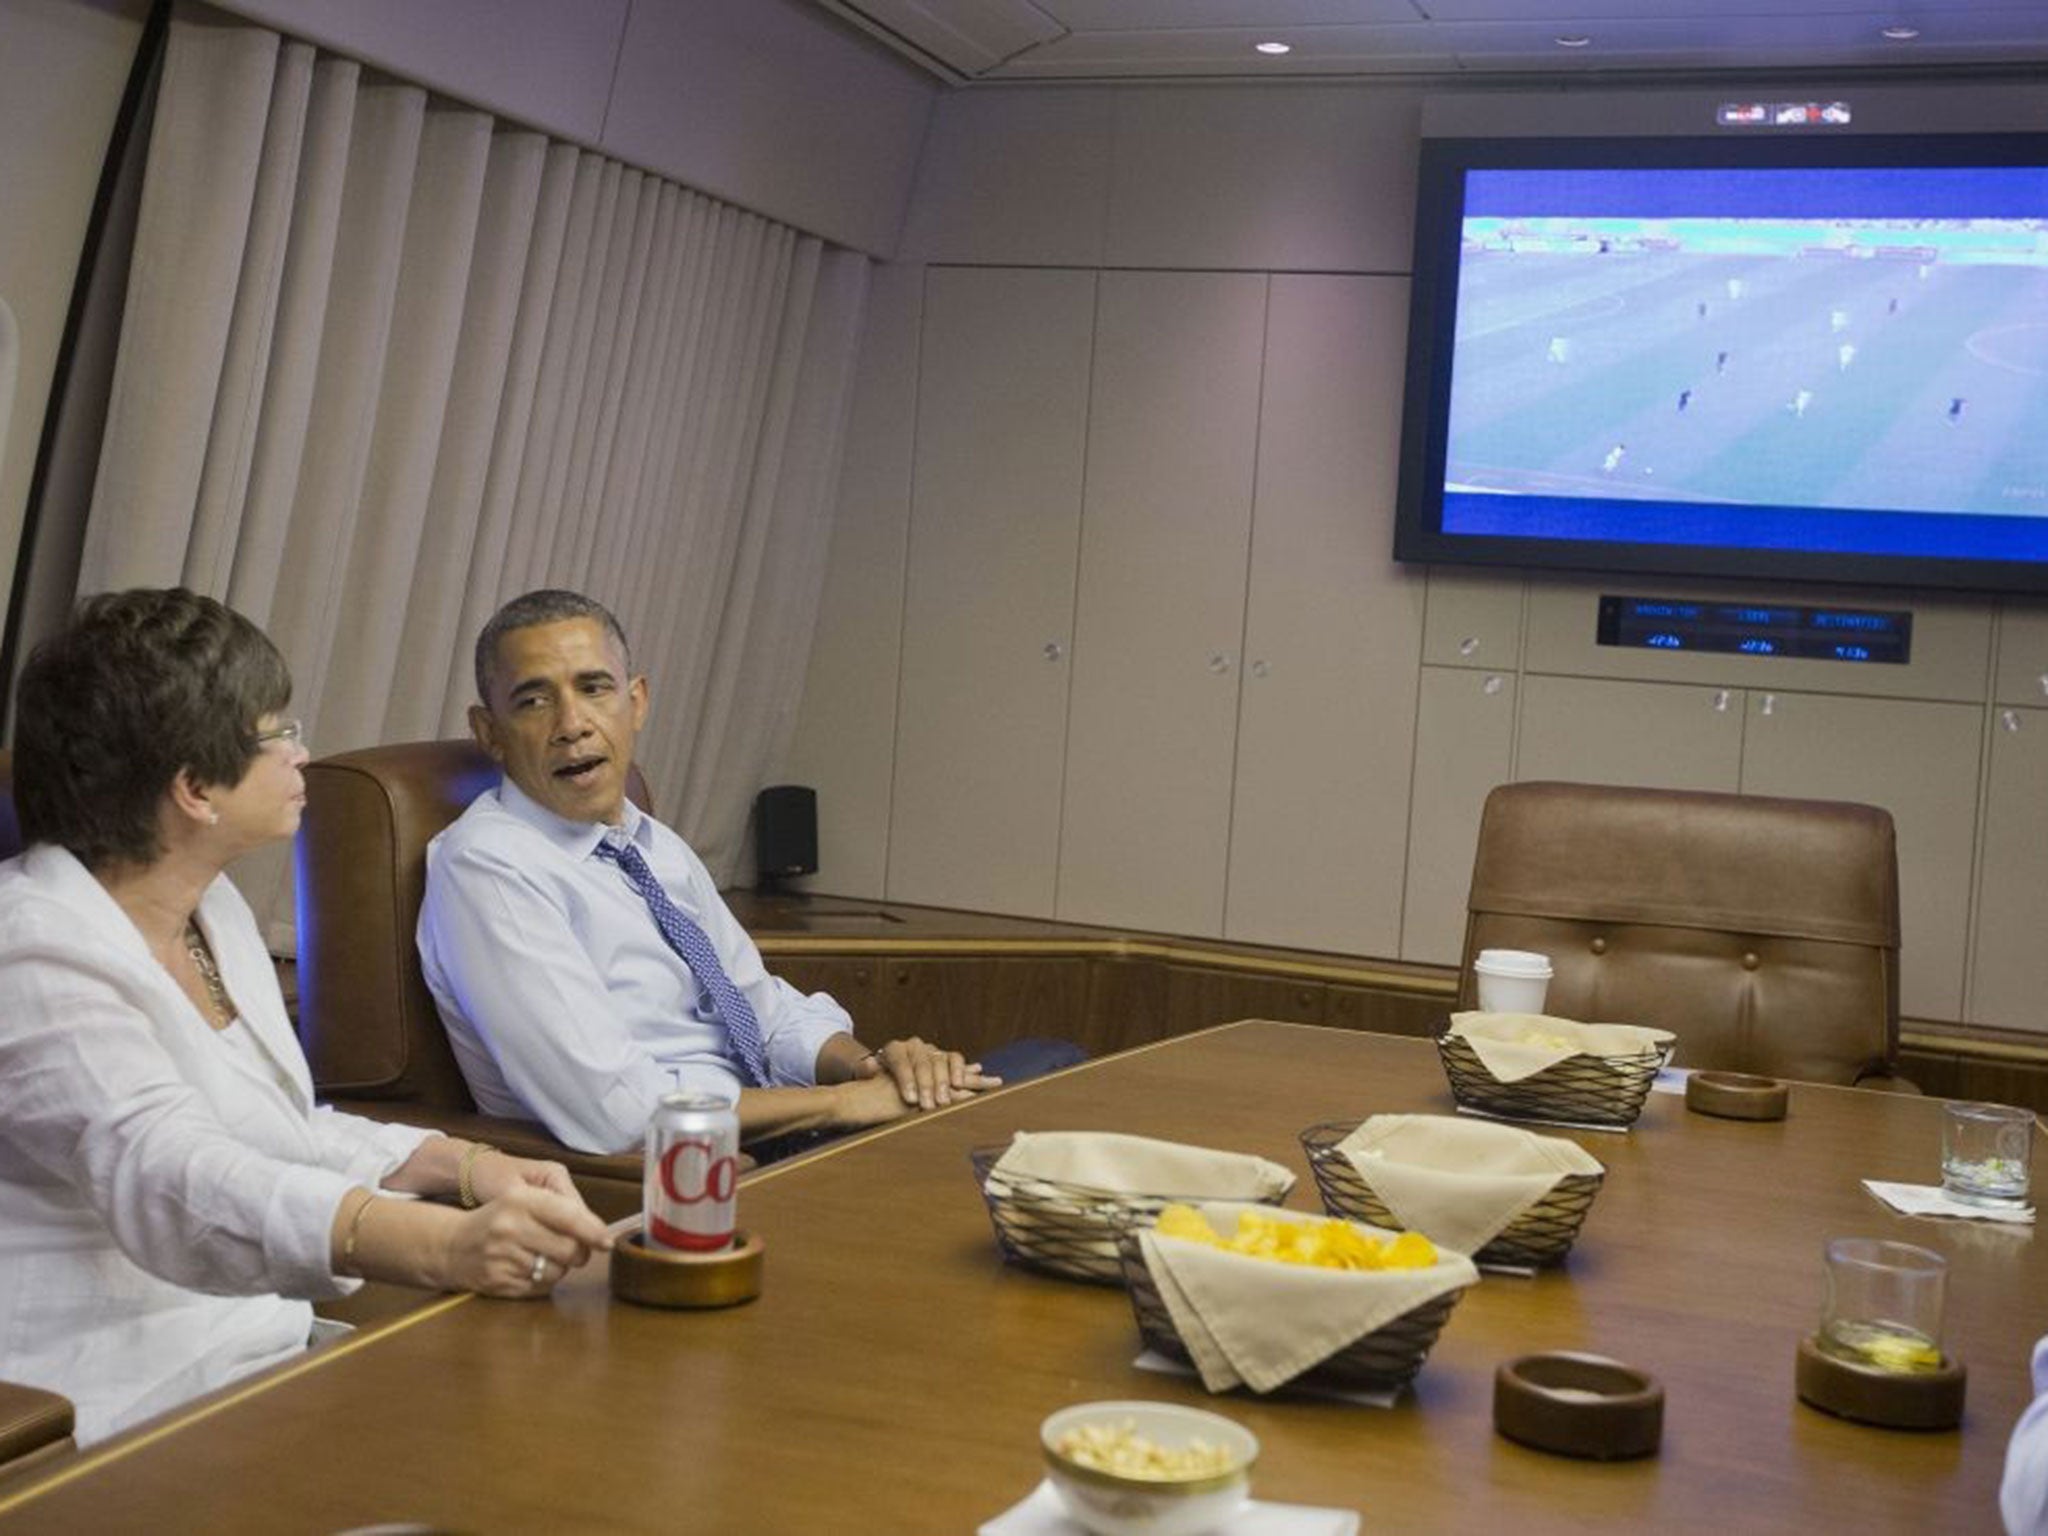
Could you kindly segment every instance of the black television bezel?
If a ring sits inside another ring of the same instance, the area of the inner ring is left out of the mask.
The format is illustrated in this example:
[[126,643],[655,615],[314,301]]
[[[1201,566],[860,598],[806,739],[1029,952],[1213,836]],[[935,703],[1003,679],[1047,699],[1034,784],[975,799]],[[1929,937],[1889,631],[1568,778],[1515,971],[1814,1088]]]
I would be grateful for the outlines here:
[[2048,166],[2048,132],[1867,134],[1830,131],[1774,131],[1750,128],[1709,135],[1528,137],[1448,136],[1423,138],[1419,160],[1393,558],[1409,563],[1987,592],[2048,594],[2048,562],[2004,561],[1911,555],[1826,552],[1445,533],[1441,527],[1465,172],[1473,169],[1728,168],[1991,165]]

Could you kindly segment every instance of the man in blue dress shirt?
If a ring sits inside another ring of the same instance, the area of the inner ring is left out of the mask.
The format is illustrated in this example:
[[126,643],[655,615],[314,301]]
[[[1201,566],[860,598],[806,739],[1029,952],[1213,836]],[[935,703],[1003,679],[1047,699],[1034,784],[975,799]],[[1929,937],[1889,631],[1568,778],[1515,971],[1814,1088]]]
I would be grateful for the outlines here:
[[[547,589],[505,605],[479,636],[473,733],[504,774],[431,844],[418,939],[425,975],[472,1093],[483,1112],[537,1119],[569,1146],[598,1153],[637,1148],[659,1096],[681,1088],[737,1099],[743,1141],[872,1126],[999,1086],[994,1070],[916,1038],[862,1045],[845,1010],[825,993],[805,995],[770,974],[696,855],[675,833],[627,801],[625,785],[650,698],[616,619],[595,600]],[[1058,1042],[1019,1042],[1022,1076],[1079,1058]]]

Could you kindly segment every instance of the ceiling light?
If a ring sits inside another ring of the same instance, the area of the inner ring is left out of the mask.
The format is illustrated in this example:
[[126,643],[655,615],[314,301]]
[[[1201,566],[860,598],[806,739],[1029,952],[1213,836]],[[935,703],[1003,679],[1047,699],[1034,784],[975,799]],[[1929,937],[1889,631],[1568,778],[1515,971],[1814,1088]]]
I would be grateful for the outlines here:
[[1881,35],[1884,39],[1897,42],[1904,42],[1918,39],[1922,35],[1918,28],[1908,25],[1893,25],[1882,28]]
[[1287,54],[1292,51],[1292,45],[1281,41],[1264,41],[1254,44],[1255,51],[1265,55],[1276,56]]
[[1569,49],[1580,49],[1589,46],[1592,40],[1588,35],[1560,35],[1553,38],[1555,45]]

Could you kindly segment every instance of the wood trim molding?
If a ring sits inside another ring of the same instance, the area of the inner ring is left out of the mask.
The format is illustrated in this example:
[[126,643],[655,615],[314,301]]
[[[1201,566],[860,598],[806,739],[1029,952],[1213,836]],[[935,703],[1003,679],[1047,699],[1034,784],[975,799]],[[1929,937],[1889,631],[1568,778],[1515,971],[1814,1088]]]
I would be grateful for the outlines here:
[[1298,959],[1130,937],[1103,939],[1055,938],[1032,939],[978,938],[871,938],[769,933],[755,933],[756,945],[764,956],[790,955],[847,957],[874,956],[989,958],[1014,957],[1147,959],[1295,980],[1322,981],[1430,996],[1455,997],[1458,983],[1455,972],[1396,971],[1326,960]]

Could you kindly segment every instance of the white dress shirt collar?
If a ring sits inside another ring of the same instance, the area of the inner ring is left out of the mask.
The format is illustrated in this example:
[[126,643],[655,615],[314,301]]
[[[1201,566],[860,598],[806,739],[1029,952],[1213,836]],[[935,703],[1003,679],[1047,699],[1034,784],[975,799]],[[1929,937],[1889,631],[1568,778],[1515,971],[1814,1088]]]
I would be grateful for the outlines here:
[[[508,777],[501,777],[497,793],[500,805],[519,820],[539,832],[572,858],[579,860],[590,858],[598,845],[613,828],[604,823],[575,821],[561,816],[540,804],[522,790]],[[623,828],[628,837],[646,853],[654,847],[654,822],[629,799],[624,802]]]

